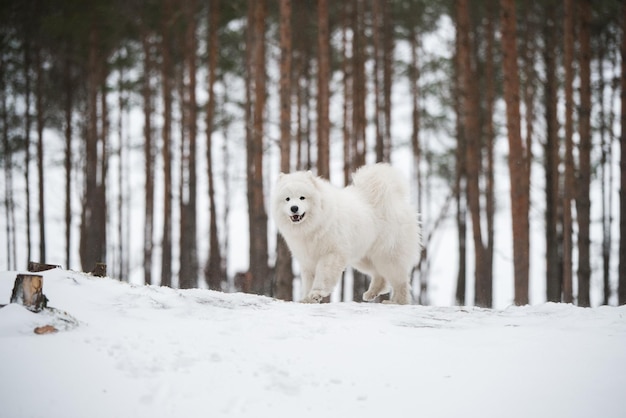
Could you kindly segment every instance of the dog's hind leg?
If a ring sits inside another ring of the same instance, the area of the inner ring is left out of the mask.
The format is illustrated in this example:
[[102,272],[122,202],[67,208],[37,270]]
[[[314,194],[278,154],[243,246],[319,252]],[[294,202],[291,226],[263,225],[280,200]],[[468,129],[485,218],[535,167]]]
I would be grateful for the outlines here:
[[389,303],[400,304],[411,304],[411,288],[408,282],[404,282],[396,284],[392,288],[392,293],[390,298]]
[[391,296],[388,303],[401,304],[410,304],[412,299],[408,271],[403,267],[396,264],[392,261],[385,261],[383,262],[375,262],[374,264],[378,272],[380,272],[385,279],[384,281],[391,287]]

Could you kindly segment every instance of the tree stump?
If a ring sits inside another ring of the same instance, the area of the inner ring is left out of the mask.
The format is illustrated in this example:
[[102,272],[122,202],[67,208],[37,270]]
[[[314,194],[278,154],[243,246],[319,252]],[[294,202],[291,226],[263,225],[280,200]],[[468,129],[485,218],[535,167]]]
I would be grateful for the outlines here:
[[42,292],[43,282],[43,276],[32,274],[17,274],[10,301],[12,303],[17,303],[22,305],[31,311],[38,312],[45,308],[47,305],[48,300]]
[[61,266],[59,265],[55,265],[49,264],[30,261],[29,260],[28,267],[28,271],[31,272],[41,272],[57,268],[61,268]]
[[91,272],[93,276],[98,277],[106,277],[107,273],[107,265],[104,263],[96,263],[96,264],[92,272]]

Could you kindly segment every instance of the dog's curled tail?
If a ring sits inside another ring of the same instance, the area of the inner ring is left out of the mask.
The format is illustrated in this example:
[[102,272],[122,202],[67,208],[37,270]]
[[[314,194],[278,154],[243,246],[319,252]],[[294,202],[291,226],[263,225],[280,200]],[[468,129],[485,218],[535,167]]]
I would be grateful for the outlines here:
[[353,184],[366,198],[373,206],[384,210],[389,207],[393,207],[398,200],[408,202],[409,198],[409,186],[407,181],[400,172],[386,163],[379,163],[374,165],[363,166],[354,173],[353,178]]

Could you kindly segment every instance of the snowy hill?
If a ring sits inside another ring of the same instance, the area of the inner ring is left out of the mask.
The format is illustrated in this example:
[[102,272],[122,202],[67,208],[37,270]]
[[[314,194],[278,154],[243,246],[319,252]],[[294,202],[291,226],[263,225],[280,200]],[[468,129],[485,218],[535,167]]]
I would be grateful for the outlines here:
[[[67,314],[34,314],[15,304],[0,309],[0,416],[9,418],[30,417],[151,417],[376,417],[388,415],[400,417],[626,417],[626,307],[583,308],[553,304],[496,311],[471,308],[443,308],[346,303],[311,305],[283,302],[259,296],[129,285],[110,279],[100,279],[60,270],[44,272],[44,291],[52,306]],[[8,303],[16,272],[0,273],[0,304]],[[52,324],[61,330],[55,334],[34,335],[34,327]]]

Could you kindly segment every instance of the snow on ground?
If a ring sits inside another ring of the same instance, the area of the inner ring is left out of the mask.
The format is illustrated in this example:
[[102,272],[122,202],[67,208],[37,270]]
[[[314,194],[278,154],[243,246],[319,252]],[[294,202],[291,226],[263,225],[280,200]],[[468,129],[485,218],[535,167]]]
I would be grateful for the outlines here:
[[[626,417],[626,307],[577,308],[570,305],[552,304],[496,310],[346,303],[311,305],[283,302],[259,296],[131,285],[60,270],[44,272],[44,291],[53,307],[65,312],[34,314],[15,304],[0,309],[0,417],[91,417],[373,417],[389,415],[401,417]],[[0,304],[8,303],[16,272],[0,273]],[[34,335],[34,327],[53,323],[60,331],[54,334]]]

